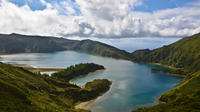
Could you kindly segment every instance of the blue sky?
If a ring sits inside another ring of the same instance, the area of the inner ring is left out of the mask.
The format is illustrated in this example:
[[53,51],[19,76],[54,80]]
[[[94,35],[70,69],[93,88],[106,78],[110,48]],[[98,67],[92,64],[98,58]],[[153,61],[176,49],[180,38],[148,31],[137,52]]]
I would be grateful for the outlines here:
[[[43,4],[42,4],[40,0],[8,0],[11,2],[19,6],[22,6],[27,5],[33,10],[42,10],[46,8],[47,7]],[[52,4],[57,3],[58,3],[66,0],[44,0],[47,2]]]
[[[189,5],[187,4],[195,1],[197,0],[142,0],[142,5],[140,6],[135,7],[133,10],[137,11],[148,12],[152,12],[154,11],[167,9],[179,7],[185,6]],[[32,10],[42,10],[46,8],[46,6],[42,4],[40,0],[8,0],[11,2],[19,6],[24,6],[22,5],[28,4]],[[54,4],[52,3],[58,3],[63,1],[67,1],[65,0],[45,0],[46,2]],[[75,3],[75,0],[71,0],[74,1]],[[70,0],[66,0],[68,1]]]
[[111,38],[138,37],[182,37],[192,35],[200,32],[200,0],[0,0],[0,33],[18,33],[40,35],[74,37],[72,36],[81,37],[88,37]]
[[152,12],[154,11],[168,9],[179,7],[186,6],[188,5],[188,3],[196,1],[197,0],[143,0],[143,5],[139,7],[136,7],[135,10],[138,11]]

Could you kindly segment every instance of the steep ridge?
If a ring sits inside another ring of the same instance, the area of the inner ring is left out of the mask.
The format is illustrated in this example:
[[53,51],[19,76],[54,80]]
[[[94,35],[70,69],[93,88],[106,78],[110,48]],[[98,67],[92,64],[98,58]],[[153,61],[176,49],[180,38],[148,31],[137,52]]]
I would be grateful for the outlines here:
[[196,71],[200,70],[200,34],[195,34],[197,35],[192,35],[194,36],[184,38],[170,45],[166,46],[153,50],[152,51],[147,49],[143,50],[139,50],[132,53],[132,54],[136,59],[138,62],[153,63],[159,63],[165,65],[172,66],[176,68],[184,68],[185,72],[192,73],[196,72]]

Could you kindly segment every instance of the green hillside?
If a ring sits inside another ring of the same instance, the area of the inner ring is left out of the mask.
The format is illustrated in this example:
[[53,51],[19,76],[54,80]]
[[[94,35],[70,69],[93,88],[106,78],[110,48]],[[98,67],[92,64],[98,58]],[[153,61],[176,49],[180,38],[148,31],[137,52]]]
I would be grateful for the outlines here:
[[0,34],[0,53],[3,54],[17,53],[21,53],[28,52],[26,53],[33,52],[39,52],[37,53],[44,52],[44,53],[47,52],[61,51],[67,49],[62,46],[70,46],[76,42],[77,41],[68,40],[60,38],[47,37],[37,36],[29,36],[17,34],[12,34],[8,35],[4,34]]
[[163,94],[159,99],[161,102],[160,104],[150,107],[145,108],[141,108],[134,111],[132,112],[199,112],[200,110],[200,34],[197,34],[190,37],[183,38],[183,39],[170,45],[159,48],[151,51],[146,49],[144,50],[139,50],[132,53],[135,58],[136,58],[138,62],[149,63],[155,63],[163,65],[171,66],[173,68],[161,70],[152,69],[152,72],[161,72],[159,71],[179,74],[185,76],[184,80],[178,85],[173,89]]
[[52,37],[38,36],[31,36],[16,34],[0,34],[0,54],[22,53],[42,53],[59,51],[68,50],[72,50],[79,51],[96,55],[104,56],[109,57],[125,59],[131,59],[128,57],[132,56],[127,52],[108,45],[106,44],[95,41],[89,40],[77,41],[79,40],[72,40],[61,38]]
[[109,88],[111,84],[111,82],[105,79],[99,80],[95,80],[91,82],[88,82],[84,88],[81,88],[68,82],[60,81],[62,80],[55,79],[49,76],[38,74],[33,73],[19,67],[15,67],[7,64],[0,63],[0,111],[3,112],[89,112],[85,110],[78,110],[74,109],[75,104],[93,99],[106,92]]
[[73,50],[85,52],[96,55],[98,55],[102,56],[115,58],[122,59],[130,60],[132,55],[129,53],[123,50],[120,50],[112,46],[96,41],[88,40],[84,40],[82,41],[78,42],[80,43],[76,43],[72,49]]
[[139,50],[132,53],[138,62],[153,63],[159,63],[165,65],[172,66],[176,68],[182,68],[187,72],[193,73],[199,70],[200,70],[200,34],[195,34],[197,35],[192,35],[194,36],[184,38],[179,41],[167,46],[162,47],[151,51],[146,49],[144,50]]

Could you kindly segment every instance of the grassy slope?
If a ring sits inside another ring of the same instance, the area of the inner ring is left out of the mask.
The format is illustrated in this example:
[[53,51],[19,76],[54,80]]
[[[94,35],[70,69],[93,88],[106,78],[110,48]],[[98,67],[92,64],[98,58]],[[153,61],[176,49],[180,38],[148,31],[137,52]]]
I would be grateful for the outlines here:
[[79,41],[77,40],[72,40],[61,38],[50,37],[38,36],[31,36],[16,34],[12,34],[8,35],[4,34],[0,34],[0,54],[19,53],[34,52],[41,53],[59,51],[68,50],[72,50],[79,51],[96,55],[104,56],[109,57],[125,59],[129,59],[130,53],[125,52],[127,51],[120,50],[114,47],[96,41],[88,40]]
[[[9,65],[1,63],[0,64],[0,111],[3,112],[56,112],[54,111],[65,112],[67,111],[72,112],[88,112],[84,110],[76,110],[75,111],[74,106],[76,103],[90,100],[107,91],[111,83],[107,80],[106,79],[102,80],[94,81],[91,83],[94,84],[93,88],[81,88],[75,85],[70,84],[67,82],[63,82],[58,80],[52,79],[53,78],[47,76],[43,76],[39,74],[35,74],[26,70],[22,68],[16,67]],[[100,84],[102,88],[95,88],[99,86],[98,84]],[[98,93],[99,94],[94,94],[94,92]]]
[[200,110],[200,43],[200,34],[197,34],[190,37],[187,37],[173,44],[156,49],[152,51],[147,50],[143,50],[137,51],[133,53],[134,57],[136,57],[138,62],[153,63],[160,63],[164,65],[172,66],[178,68],[178,70],[185,71],[183,72],[185,73],[181,74],[186,76],[182,83],[178,85],[173,89],[165,93],[161,96],[159,100],[166,103],[161,103],[155,106],[146,108],[142,108],[134,111],[132,112],[199,112]]
[[187,37],[181,40],[170,45],[159,48],[151,51],[147,50],[142,50],[136,51],[132,53],[134,57],[136,57],[138,62],[156,63],[160,63],[164,65],[167,65],[172,66],[178,68],[185,68],[183,69],[187,72],[193,73],[199,70],[200,70],[200,34],[197,34],[190,37]]

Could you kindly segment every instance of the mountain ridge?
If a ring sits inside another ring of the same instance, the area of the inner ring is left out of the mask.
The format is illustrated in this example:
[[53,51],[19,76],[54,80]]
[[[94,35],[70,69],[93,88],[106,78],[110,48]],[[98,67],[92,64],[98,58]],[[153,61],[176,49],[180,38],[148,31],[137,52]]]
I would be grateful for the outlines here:
[[137,62],[152,63],[158,63],[169,66],[172,66],[176,68],[181,68],[185,69],[186,72],[191,72],[193,73],[199,70],[200,70],[200,43],[200,33],[192,36],[186,37],[176,42],[166,46],[152,50],[145,49],[143,50],[138,50],[132,53],[132,54],[135,58]]
[[22,53],[42,53],[53,52],[57,51],[70,50],[79,51],[95,55],[97,55],[115,58],[128,59],[130,60],[130,53],[127,52],[106,44],[96,41],[88,40],[90,39],[84,40],[71,40],[63,38],[52,37],[48,36],[41,36],[23,35],[14,33],[12,34],[0,34],[0,54]]

